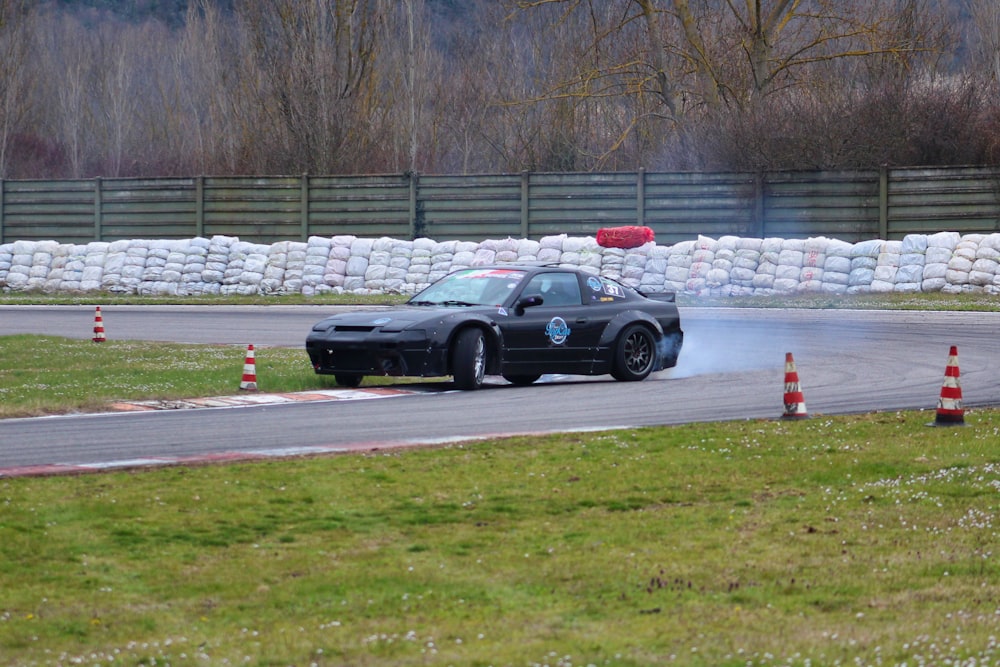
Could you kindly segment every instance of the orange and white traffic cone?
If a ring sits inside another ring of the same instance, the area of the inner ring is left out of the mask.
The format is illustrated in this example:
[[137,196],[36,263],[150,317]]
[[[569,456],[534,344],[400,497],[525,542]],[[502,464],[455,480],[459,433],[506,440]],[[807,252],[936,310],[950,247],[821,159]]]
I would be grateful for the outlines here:
[[804,398],[792,353],[786,353],[785,370],[784,411],[782,419],[804,419],[808,417]]
[[937,406],[936,421],[931,425],[938,426],[959,426],[964,425],[964,411],[959,377],[960,373],[957,358],[957,346],[951,346],[944,379]]
[[250,344],[247,350],[240,389],[248,391],[258,391],[255,367],[255,357],[254,346]]
[[93,333],[94,331],[93,342],[98,343],[105,342],[106,338],[102,315],[100,306],[96,306],[96,310],[95,319]]

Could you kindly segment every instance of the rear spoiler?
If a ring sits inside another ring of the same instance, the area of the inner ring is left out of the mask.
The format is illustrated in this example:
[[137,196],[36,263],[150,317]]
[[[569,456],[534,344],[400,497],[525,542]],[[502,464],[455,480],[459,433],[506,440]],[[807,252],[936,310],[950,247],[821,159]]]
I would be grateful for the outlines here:
[[655,293],[642,293],[642,295],[651,300],[673,303],[676,303],[676,292],[657,292]]

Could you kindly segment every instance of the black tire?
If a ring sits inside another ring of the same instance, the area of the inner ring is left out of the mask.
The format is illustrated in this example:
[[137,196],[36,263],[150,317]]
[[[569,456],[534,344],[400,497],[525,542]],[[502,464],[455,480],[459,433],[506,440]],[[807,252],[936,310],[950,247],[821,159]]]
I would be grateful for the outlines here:
[[461,390],[474,390],[481,387],[484,381],[487,356],[485,339],[482,331],[477,328],[466,328],[459,332],[455,340],[452,355],[452,373],[455,387]]
[[337,385],[342,387],[353,388],[360,386],[364,377],[360,374],[344,373],[339,373],[334,376]]
[[504,379],[515,385],[522,386],[530,385],[539,379],[540,374],[518,374],[514,375],[503,375]]
[[656,344],[653,334],[645,326],[633,324],[625,328],[617,340],[611,376],[620,381],[640,381],[644,379],[651,373],[656,361]]

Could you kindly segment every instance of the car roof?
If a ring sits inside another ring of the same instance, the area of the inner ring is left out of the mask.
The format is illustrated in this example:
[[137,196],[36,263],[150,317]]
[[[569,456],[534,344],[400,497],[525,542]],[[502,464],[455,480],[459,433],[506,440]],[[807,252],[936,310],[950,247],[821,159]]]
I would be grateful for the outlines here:
[[511,269],[522,270],[533,273],[542,272],[562,272],[578,274],[583,272],[579,269],[575,267],[566,267],[554,262],[542,262],[520,261],[519,262],[499,263],[477,266],[467,267],[471,269]]

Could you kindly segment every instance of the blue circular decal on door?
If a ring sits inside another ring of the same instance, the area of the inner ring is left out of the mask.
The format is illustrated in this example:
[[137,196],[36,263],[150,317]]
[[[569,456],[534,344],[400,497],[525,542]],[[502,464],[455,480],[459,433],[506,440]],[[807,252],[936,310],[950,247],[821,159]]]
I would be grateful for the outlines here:
[[559,317],[555,317],[546,325],[545,333],[552,343],[556,345],[561,345],[567,340],[571,332],[571,330],[563,319]]

